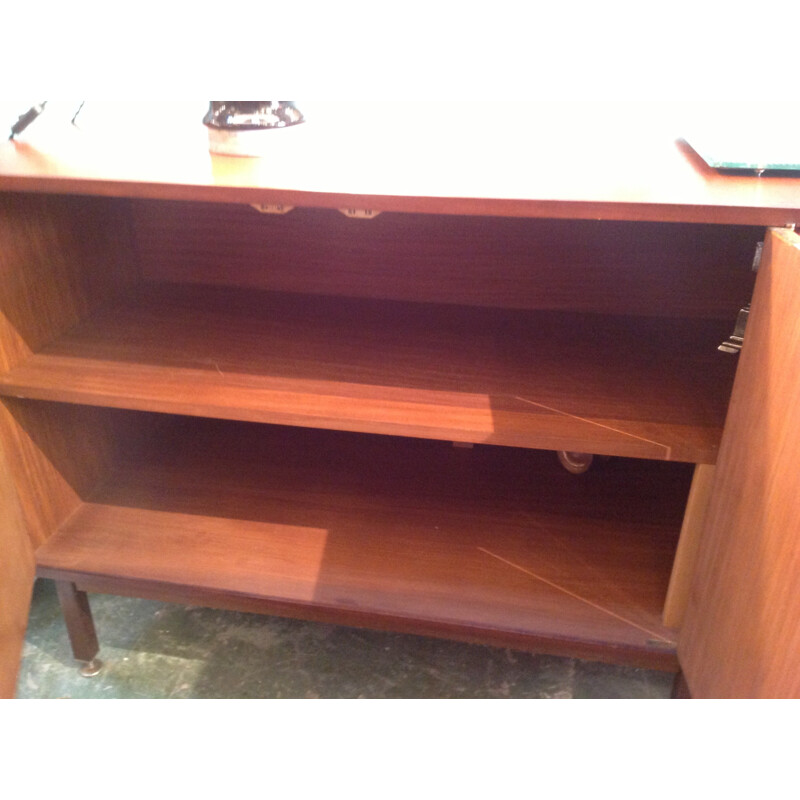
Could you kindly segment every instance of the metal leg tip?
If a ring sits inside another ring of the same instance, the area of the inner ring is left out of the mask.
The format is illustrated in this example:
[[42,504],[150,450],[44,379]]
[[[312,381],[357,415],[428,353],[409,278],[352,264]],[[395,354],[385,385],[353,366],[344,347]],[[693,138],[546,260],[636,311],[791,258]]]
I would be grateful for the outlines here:
[[86,677],[93,677],[99,674],[102,668],[103,664],[99,659],[92,659],[92,660],[83,664],[79,670],[81,676]]

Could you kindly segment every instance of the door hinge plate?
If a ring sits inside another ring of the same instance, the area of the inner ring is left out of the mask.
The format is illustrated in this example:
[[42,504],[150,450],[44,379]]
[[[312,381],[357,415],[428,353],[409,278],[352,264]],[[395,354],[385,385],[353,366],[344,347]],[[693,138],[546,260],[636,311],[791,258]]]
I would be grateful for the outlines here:
[[762,241],[756,244],[754,256],[752,264],[752,269],[754,272],[758,270],[760,266],[764,244],[764,242]]
[[749,314],[750,306],[749,304],[739,310],[734,331],[729,338],[718,347],[718,351],[730,353],[737,353],[741,350],[744,338],[745,330]]

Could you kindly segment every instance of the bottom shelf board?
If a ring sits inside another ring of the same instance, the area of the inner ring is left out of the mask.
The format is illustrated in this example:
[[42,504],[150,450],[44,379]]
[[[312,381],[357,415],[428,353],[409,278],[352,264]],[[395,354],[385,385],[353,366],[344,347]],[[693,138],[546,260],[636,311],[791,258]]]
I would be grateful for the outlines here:
[[675,667],[675,632],[662,626],[660,618],[691,475],[690,465],[613,459],[578,477],[559,467],[553,453],[488,446],[465,449],[439,442],[178,418],[158,442],[121,467],[36,553],[39,576],[73,580],[86,590],[146,596],[475,641],[668,669]]

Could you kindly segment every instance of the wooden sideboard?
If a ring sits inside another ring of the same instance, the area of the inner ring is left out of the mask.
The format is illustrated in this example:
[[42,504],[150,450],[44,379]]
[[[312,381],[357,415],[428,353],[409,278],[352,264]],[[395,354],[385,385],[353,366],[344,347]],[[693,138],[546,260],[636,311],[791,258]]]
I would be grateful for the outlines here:
[[[631,124],[600,131],[577,156],[564,144],[565,121],[522,106],[514,126],[494,130],[466,126],[455,105],[424,129],[407,129],[387,106],[348,139],[333,117],[272,133],[275,148],[259,160],[209,156],[199,120],[183,117],[151,139],[130,129],[78,131],[43,117],[22,141],[0,145],[0,495],[2,691],[12,694],[34,576],[56,579],[77,658],[90,661],[97,649],[84,592],[106,592],[419,633],[674,670],[681,667],[693,696],[800,696],[799,477],[791,462],[800,440],[792,412],[800,402],[800,239],[791,227],[800,219],[800,179],[720,175],[706,167],[683,141]],[[568,474],[552,451],[576,451],[602,456],[585,475]],[[718,351],[747,303],[752,305],[741,355]],[[752,265],[758,243],[765,242],[758,272]]]

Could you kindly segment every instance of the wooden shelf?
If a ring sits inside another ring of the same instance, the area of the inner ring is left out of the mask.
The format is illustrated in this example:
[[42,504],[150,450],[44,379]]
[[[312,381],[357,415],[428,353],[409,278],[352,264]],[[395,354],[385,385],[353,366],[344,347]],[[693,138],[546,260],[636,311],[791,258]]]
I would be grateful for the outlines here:
[[118,303],[101,310],[0,377],[0,393],[13,396],[180,414],[333,429],[714,464],[736,362],[715,350],[730,331],[727,321],[656,319],[296,295],[217,287],[147,284]]
[[689,465],[613,459],[579,478],[563,471],[551,453],[483,446],[468,450],[437,442],[142,414],[149,422],[165,420],[170,424],[147,449],[115,471],[36,553],[39,576],[75,581],[83,590],[147,596],[485,642],[674,669],[674,633],[661,625],[660,616],[691,474]]

